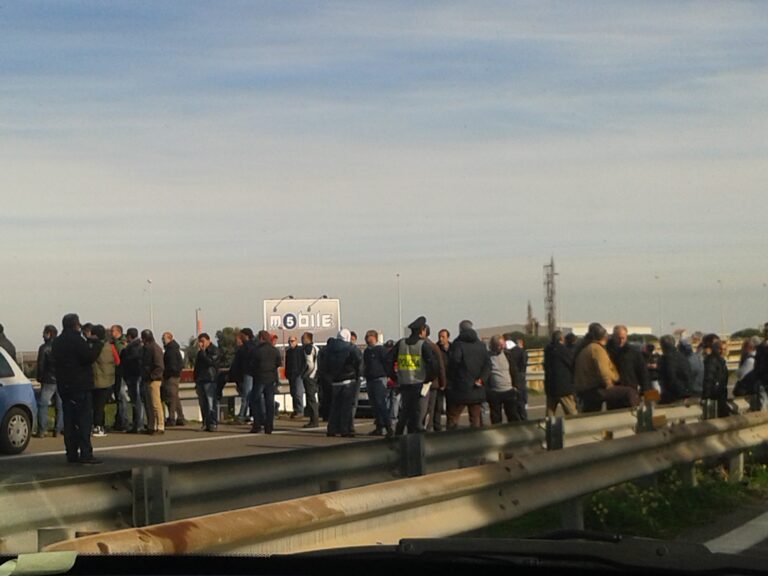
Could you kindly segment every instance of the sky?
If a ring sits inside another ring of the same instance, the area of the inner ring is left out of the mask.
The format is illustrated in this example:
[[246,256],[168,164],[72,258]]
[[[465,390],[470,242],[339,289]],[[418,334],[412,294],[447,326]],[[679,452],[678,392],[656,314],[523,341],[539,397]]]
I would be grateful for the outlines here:
[[483,327],[525,321],[527,301],[544,321],[543,265],[555,257],[560,317],[566,322],[600,321],[657,327],[731,331],[768,321],[767,209],[768,155],[768,4],[761,2],[439,2],[27,1],[0,5],[0,266],[0,322],[20,350],[38,346],[42,327],[71,311],[94,323],[149,327],[150,292],[156,331],[172,330],[181,341],[195,333],[195,310],[201,307],[205,329],[262,325],[262,300],[283,297],[340,297],[344,324],[359,332],[374,328],[393,338],[398,333],[397,273],[400,283],[404,324],[423,313],[433,328],[452,327],[466,317]]

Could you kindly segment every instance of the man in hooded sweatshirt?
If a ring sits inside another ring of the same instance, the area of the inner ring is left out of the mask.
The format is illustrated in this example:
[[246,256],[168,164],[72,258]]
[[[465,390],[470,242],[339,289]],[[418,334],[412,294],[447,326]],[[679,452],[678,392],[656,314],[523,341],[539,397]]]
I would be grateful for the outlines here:
[[412,332],[409,336],[398,341],[393,348],[388,357],[388,370],[396,375],[402,404],[397,423],[395,434],[400,435],[407,429],[409,433],[424,432],[423,424],[426,407],[422,399],[428,395],[432,380],[437,376],[439,363],[434,348],[427,340],[428,329],[425,317],[421,316],[411,323],[408,327]]
[[326,435],[331,436],[354,437],[354,409],[359,386],[362,358],[361,352],[351,341],[351,332],[347,329],[341,329],[336,338],[329,339],[323,353],[323,357],[320,366],[321,378],[330,383],[331,391],[330,411]]
[[451,345],[449,353],[449,366],[448,371],[450,375],[446,392],[447,410],[447,430],[458,428],[459,419],[465,408],[469,411],[470,425],[474,428],[482,428],[481,405],[486,399],[486,388],[491,372],[491,364],[489,352],[469,323],[465,321],[460,324],[458,336]]

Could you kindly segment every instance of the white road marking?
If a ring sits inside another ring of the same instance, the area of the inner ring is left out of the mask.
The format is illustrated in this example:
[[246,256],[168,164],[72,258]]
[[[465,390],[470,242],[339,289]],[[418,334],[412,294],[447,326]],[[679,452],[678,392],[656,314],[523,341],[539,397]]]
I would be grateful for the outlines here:
[[736,554],[748,549],[764,540],[768,539],[768,512],[759,516],[737,528],[712,540],[708,541],[705,545],[713,552]]
[[[94,447],[94,453],[142,448],[150,448],[164,446],[215,441],[236,438],[245,438],[252,439],[258,436],[264,436],[264,434],[252,435],[245,433],[219,435],[210,437],[142,443],[104,447]],[[13,460],[26,459],[46,456],[61,455],[65,454],[65,450],[25,454],[13,456],[2,457],[1,461],[4,462]],[[283,430],[281,431],[274,431],[272,435],[288,434],[293,431]]]

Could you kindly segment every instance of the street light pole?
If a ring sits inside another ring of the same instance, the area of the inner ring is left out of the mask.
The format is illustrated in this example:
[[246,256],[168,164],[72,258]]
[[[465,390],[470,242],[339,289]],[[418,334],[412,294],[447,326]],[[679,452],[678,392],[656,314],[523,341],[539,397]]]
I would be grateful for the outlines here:
[[655,275],[654,277],[657,282],[658,300],[658,312],[659,332],[658,336],[660,339],[664,332],[663,325],[663,305],[661,285],[659,276]]
[[401,287],[400,282],[400,274],[398,273],[396,274],[397,288],[397,294],[398,316],[398,338],[402,338],[403,334],[402,309]]
[[720,338],[724,337],[725,333],[725,318],[724,311],[723,288],[723,284],[722,280],[718,279],[717,282],[719,286],[719,293],[720,315]]
[[152,284],[152,280],[148,278],[147,281],[148,286],[149,302],[149,309],[150,329],[154,336],[154,316],[153,303]]

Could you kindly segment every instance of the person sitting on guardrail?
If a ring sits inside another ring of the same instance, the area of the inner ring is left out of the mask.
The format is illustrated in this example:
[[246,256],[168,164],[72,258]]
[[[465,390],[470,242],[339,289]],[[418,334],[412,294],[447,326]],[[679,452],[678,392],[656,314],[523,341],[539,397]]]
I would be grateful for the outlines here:
[[572,415],[577,413],[577,409],[574,384],[574,362],[572,352],[565,347],[565,339],[561,331],[557,330],[552,335],[550,343],[544,348],[544,385],[546,397],[547,416],[554,416],[559,404],[566,415]]
[[691,397],[691,376],[689,363],[676,349],[674,337],[670,335],[661,336],[660,345],[663,353],[659,361],[659,379],[661,390],[660,404],[671,403]]
[[706,401],[714,401],[716,405],[716,417],[725,417],[730,415],[730,408],[727,402],[728,367],[723,354],[723,347],[720,338],[715,334],[707,334],[702,341],[702,346],[704,353],[704,374],[702,399]]
[[607,410],[635,406],[639,403],[637,391],[629,387],[617,385],[619,381],[619,374],[605,348],[608,340],[608,334],[605,328],[598,323],[591,323],[588,332],[582,341],[576,356],[574,371],[575,388],[581,407],[581,412],[597,412],[602,410],[602,404],[606,404]]

